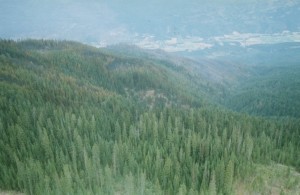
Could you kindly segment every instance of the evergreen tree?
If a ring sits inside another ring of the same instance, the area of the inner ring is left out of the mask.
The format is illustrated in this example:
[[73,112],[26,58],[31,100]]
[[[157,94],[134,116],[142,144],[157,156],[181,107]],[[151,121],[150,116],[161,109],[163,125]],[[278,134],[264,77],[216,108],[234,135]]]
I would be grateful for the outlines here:
[[181,183],[178,193],[178,195],[186,195],[187,193],[186,185],[183,183],[182,185]]
[[228,194],[228,195],[232,194],[233,177],[234,175],[234,165],[232,160],[229,160],[229,161],[226,167],[225,173],[224,177],[225,175],[224,182],[224,194]]
[[215,172],[213,171],[211,175],[211,177],[209,185],[209,195],[217,195],[216,183],[215,176]]

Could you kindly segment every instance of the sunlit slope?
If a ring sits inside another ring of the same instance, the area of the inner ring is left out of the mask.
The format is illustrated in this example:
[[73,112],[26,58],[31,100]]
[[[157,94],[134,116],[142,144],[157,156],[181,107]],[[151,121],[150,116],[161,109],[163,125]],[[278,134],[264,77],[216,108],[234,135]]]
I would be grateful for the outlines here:
[[[47,78],[56,82],[63,80],[67,80],[83,90],[92,90],[93,87],[108,91],[115,94],[136,96],[140,100],[145,99],[145,94],[149,91],[155,91],[156,99],[160,99],[164,105],[165,103],[197,105],[205,104],[207,96],[213,91],[217,89],[217,85],[210,85],[209,81],[205,80],[198,70],[196,72],[197,65],[182,60],[178,63],[171,59],[163,59],[157,56],[152,56],[146,52],[140,51],[145,55],[139,55],[138,50],[132,55],[123,55],[110,50],[97,49],[92,47],[73,42],[39,41],[30,40],[16,43],[2,41],[2,55],[3,63],[13,63],[18,66],[18,70],[23,69],[33,71],[38,77]],[[9,70],[3,70],[3,76],[2,80],[9,80],[11,76],[7,71]],[[61,98],[62,94],[59,93],[59,89],[54,89],[53,98]],[[70,98],[79,98],[75,95]],[[2,69],[9,69],[6,66]],[[50,84],[50,88],[55,86]]]

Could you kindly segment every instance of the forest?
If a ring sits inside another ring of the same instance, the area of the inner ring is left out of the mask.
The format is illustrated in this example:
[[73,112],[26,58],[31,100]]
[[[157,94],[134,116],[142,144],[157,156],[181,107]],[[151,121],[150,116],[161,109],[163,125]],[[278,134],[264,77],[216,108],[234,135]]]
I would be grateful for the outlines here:
[[[254,94],[251,87],[241,89],[240,94],[225,100],[227,92],[223,85],[217,85],[205,79],[188,63],[178,64],[155,55],[144,56],[140,53],[125,54],[109,49],[92,47],[77,42],[46,40],[26,40],[20,41],[0,40],[0,191],[12,191],[27,194],[142,194],[212,194],[300,194],[300,122],[297,107],[290,112],[283,111],[274,116],[278,109],[261,111],[253,110],[256,105],[248,101],[249,94]],[[273,74],[257,85],[254,91],[264,90],[264,84],[273,81]],[[290,80],[299,79],[294,75],[275,85],[279,88],[285,88]],[[275,100],[280,103],[280,91],[275,96]],[[238,107],[244,108],[246,104],[250,110],[245,109],[241,114]],[[289,88],[292,97],[294,88]],[[219,95],[223,100],[216,101]],[[296,105],[300,102],[290,101]],[[222,105],[217,102],[227,102]]]

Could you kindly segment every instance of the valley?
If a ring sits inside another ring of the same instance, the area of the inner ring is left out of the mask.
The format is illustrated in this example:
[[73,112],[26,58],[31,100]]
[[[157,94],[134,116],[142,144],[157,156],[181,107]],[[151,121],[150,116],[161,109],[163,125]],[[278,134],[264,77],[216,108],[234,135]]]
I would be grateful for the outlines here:
[[[242,192],[246,194],[299,194],[300,146],[299,142],[300,130],[300,122],[297,110],[299,103],[299,83],[300,73],[297,58],[283,57],[284,53],[280,50],[268,56],[269,49],[257,48],[235,58],[229,55],[214,59],[199,55],[187,58],[157,50],[146,50],[127,45],[117,45],[104,48],[97,48],[77,42],[69,41],[41,40],[30,39],[22,41],[0,40],[0,189],[5,192],[13,191],[28,194],[238,194]],[[252,55],[261,54],[263,49],[266,53],[264,58],[256,58],[260,62],[251,63]],[[277,55],[280,60],[272,61],[272,55]],[[273,48],[287,48],[281,45],[273,45]]]

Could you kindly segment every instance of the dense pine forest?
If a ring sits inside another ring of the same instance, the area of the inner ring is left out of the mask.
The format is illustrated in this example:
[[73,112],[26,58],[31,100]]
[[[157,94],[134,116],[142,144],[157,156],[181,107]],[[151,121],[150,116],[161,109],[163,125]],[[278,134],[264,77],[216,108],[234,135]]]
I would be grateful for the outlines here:
[[[70,41],[34,40],[18,41],[0,40],[0,189],[4,191],[13,191],[29,194],[197,194],[300,194],[300,121],[297,114],[286,115],[282,117],[265,117],[232,111],[214,101],[218,95],[224,98],[227,93],[222,86],[205,80],[194,67],[186,63],[178,63],[153,55],[147,58],[140,54],[127,55],[104,48],[100,49]],[[242,92],[238,99],[226,100],[227,104],[239,106],[250,104]],[[279,87],[285,87],[292,76],[280,83]],[[263,83],[255,90],[262,90]],[[267,109],[266,113],[276,111]],[[298,111],[296,106],[293,114]]]
[[240,53],[241,55],[239,61],[244,63],[251,64],[250,76],[248,78],[240,79],[236,90],[226,98],[224,104],[229,107],[237,111],[250,113],[255,115],[268,116],[281,116],[300,117],[298,110],[300,106],[300,65],[299,67],[300,58],[299,54],[300,50],[300,43],[281,43],[283,44],[268,45],[252,46],[250,51],[245,50]]

